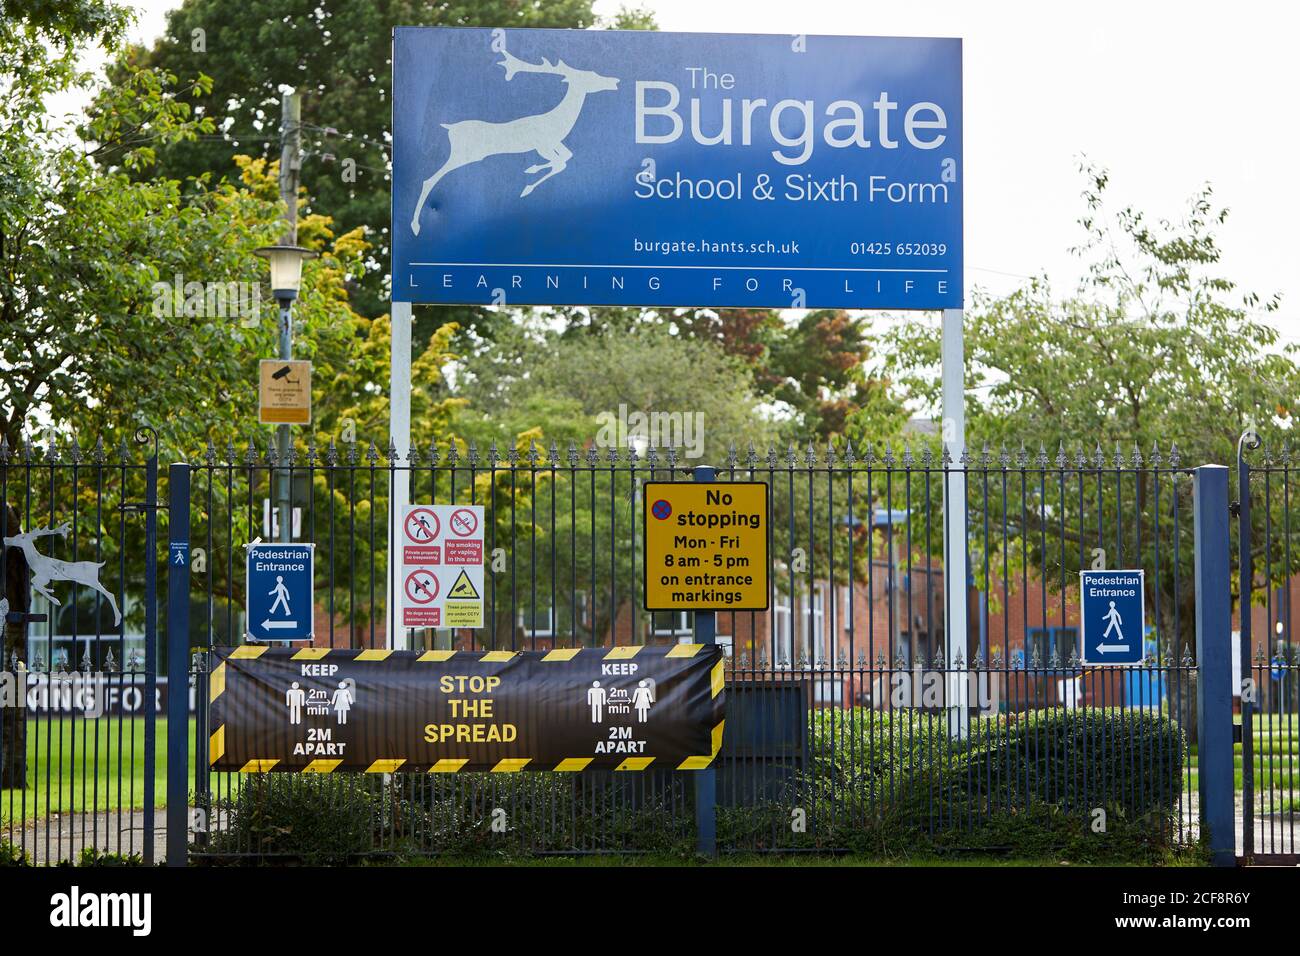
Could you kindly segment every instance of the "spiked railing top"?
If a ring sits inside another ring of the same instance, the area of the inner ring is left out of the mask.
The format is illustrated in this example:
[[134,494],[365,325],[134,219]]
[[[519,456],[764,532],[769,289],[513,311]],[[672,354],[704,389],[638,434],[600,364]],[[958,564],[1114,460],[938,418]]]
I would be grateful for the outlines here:
[[[820,449],[814,441],[784,443],[784,447],[769,444],[761,451],[751,442],[728,441],[720,468],[732,470],[784,469],[814,471],[935,469],[1068,471],[1183,470],[1179,445],[1170,443],[1167,453],[1154,441],[1146,453],[1135,443],[1116,442],[1108,453],[1100,441],[1068,447],[1059,439],[1054,454],[1040,441],[1035,455],[1023,442],[1016,445],[983,441],[957,450],[955,445],[904,436],[897,442],[887,438],[878,446],[866,440],[830,439]],[[222,450],[208,437],[197,457],[202,466],[295,467],[337,466],[344,456],[348,465],[400,467],[479,465],[480,455],[476,441],[468,440],[463,448],[456,438],[447,438],[445,451],[435,437],[425,446],[399,450],[392,439],[344,442],[346,453],[333,436],[322,446],[316,436],[307,435],[302,446],[291,443],[282,455],[272,435],[264,446],[255,434],[240,453],[230,438]],[[620,467],[676,470],[682,459],[681,448],[670,443],[651,445],[642,450],[568,441],[567,449],[553,439],[501,446],[495,438],[488,446],[487,461],[494,468]],[[21,434],[13,444],[8,436],[0,435],[0,465],[45,463],[52,466],[105,465],[110,454],[102,437],[85,449],[74,435],[36,444]],[[1290,467],[1292,452],[1289,441],[1263,448],[1261,456],[1266,466]],[[125,466],[133,462],[130,443],[124,437],[117,446],[115,459]]]

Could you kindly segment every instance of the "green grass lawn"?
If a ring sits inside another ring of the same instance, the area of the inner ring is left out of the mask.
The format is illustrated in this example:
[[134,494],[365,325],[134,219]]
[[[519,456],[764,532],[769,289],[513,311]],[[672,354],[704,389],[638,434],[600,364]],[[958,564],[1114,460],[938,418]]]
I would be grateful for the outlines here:
[[[51,813],[144,808],[145,758],[145,719],[108,716],[100,718],[29,719],[27,746],[29,777],[26,791],[0,789],[0,823],[38,820]],[[166,805],[166,718],[156,721],[155,806]],[[187,780],[193,782],[195,720],[189,719],[190,756]]]
[[[1259,809],[1262,794],[1263,813],[1295,813],[1300,806],[1300,717],[1294,714],[1269,714],[1253,716],[1251,736],[1256,793],[1255,806]],[[1199,786],[1197,746],[1189,746],[1188,762],[1190,774],[1187,784],[1189,791],[1195,791]],[[1234,745],[1234,785],[1239,792],[1243,784],[1243,767],[1242,744]],[[1234,720],[1240,725],[1240,716]]]

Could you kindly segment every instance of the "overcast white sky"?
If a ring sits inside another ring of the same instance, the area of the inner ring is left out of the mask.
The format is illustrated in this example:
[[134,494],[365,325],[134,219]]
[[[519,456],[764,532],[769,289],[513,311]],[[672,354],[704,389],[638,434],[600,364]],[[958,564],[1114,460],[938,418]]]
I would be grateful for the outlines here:
[[[1030,274],[1046,271],[1063,292],[1074,285],[1080,266],[1067,250],[1080,236],[1075,222],[1082,208],[1077,160],[1082,154],[1111,170],[1113,200],[1136,204],[1153,217],[1179,217],[1190,194],[1206,180],[1233,213],[1221,236],[1226,275],[1263,295],[1282,292],[1282,308],[1274,320],[1285,336],[1300,341],[1300,245],[1294,238],[1300,219],[1300,191],[1290,159],[1300,156],[1296,99],[1300,91],[1300,61],[1295,46],[1300,7],[1272,0],[1154,2],[1150,0],[1059,2],[1043,0],[909,0],[892,3],[833,0],[643,0],[663,30],[954,36],[964,39],[965,196],[967,285],[1008,292]],[[137,39],[148,40],[160,32],[174,0],[138,0]],[[596,0],[597,11],[612,14],[622,0]]]

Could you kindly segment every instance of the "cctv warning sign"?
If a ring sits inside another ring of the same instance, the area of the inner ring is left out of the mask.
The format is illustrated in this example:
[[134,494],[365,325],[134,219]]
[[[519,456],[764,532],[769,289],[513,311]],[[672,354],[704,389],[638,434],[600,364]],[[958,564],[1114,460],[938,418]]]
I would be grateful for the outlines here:
[[482,627],[484,620],[484,580],[483,507],[472,505],[414,505],[405,506],[399,539],[401,570],[400,584],[401,624],[405,627]]
[[311,362],[303,360],[261,360],[259,364],[259,422],[263,424],[310,424],[312,416],[311,403]]
[[768,484],[760,482],[677,483],[649,482],[644,485],[645,601],[646,610],[766,610],[768,606]]

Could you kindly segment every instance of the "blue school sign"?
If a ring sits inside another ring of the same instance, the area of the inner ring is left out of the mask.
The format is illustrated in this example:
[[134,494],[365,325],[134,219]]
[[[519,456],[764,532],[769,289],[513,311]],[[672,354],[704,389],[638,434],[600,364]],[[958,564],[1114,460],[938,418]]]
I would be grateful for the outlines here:
[[287,641],[310,640],[313,634],[313,609],[314,605],[313,560],[314,546],[310,544],[257,543],[247,546],[247,638],[258,641]]
[[962,131],[961,40],[828,36],[679,34],[642,31],[413,28],[395,29],[392,224],[392,296],[397,301],[455,303],[935,309],[962,306]]
[[1081,640],[1083,662],[1090,665],[1105,664],[1137,664],[1143,660],[1145,631],[1144,610],[1144,571],[1138,570],[1096,571],[1080,571],[1081,585]]

